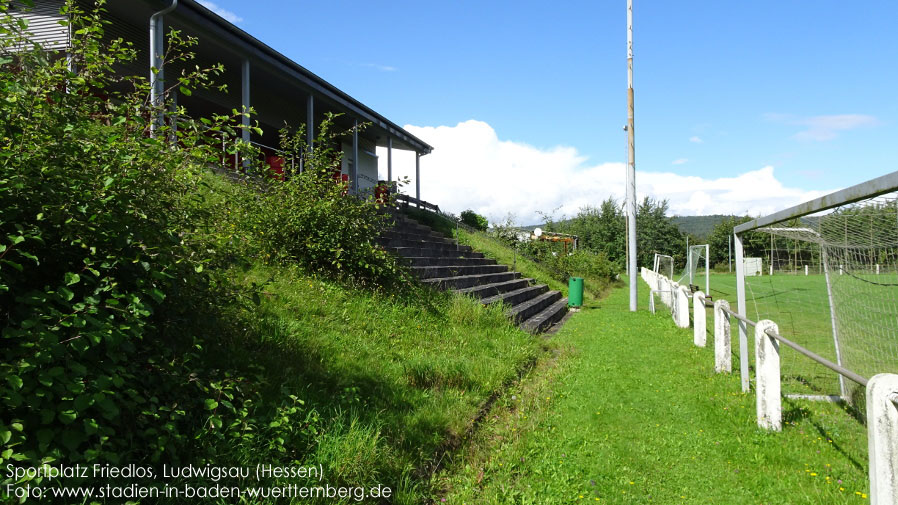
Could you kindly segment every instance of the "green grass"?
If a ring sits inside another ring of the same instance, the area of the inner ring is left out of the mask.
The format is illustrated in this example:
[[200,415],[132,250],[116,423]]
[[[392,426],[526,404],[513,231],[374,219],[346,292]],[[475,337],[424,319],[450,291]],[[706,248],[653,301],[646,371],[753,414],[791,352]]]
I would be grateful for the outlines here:
[[837,405],[784,400],[784,432],[771,434],[756,427],[754,394],[741,394],[738,375],[713,373],[713,348],[695,348],[690,330],[675,328],[667,313],[628,312],[626,289],[615,289],[607,299],[590,303],[553,338],[562,351],[559,356],[542,362],[514,391],[508,392],[473,441],[460,452],[437,482],[447,503],[487,504],[498,503],[554,503],[823,504],[864,503],[867,489],[866,429]]
[[[896,282],[895,275],[867,275],[864,282],[848,275],[839,276],[835,273],[831,277],[834,296],[841,310],[838,314],[842,364],[866,377],[885,371],[894,371],[894,336],[898,329],[898,319],[887,301],[893,287],[881,285]],[[777,324],[782,335],[834,362],[837,362],[825,276],[818,274],[779,274],[746,278],[747,318],[754,320],[769,319]],[[839,394],[839,380],[835,373],[790,350],[785,350],[781,357],[786,392],[821,394]],[[725,298],[735,310],[737,298],[735,274],[711,274],[711,294],[716,299]],[[708,309],[709,331],[713,331],[711,324],[713,313]],[[847,386],[857,394],[854,383],[847,381]],[[704,276],[694,283],[704,286]]]
[[[436,453],[466,432],[486,400],[516,378],[542,351],[540,342],[509,323],[499,307],[486,307],[465,297],[423,289],[414,300],[403,300],[387,295],[351,290],[339,284],[306,276],[296,269],[257,266],[249,270],[234,272],[238,282],[264,285],[260,307],[248,320],[241,356],[266,370],[273,400],[288,393],[298,396],[318,417],[312,451],[299,457],[302,463],[324,466],[325,481],[333,485],[372,486],[380,484],[394,489],[394,503],[420,503],[428,489],[419,482]],[[247,450],[238,459],[252,462],[256,456]]]

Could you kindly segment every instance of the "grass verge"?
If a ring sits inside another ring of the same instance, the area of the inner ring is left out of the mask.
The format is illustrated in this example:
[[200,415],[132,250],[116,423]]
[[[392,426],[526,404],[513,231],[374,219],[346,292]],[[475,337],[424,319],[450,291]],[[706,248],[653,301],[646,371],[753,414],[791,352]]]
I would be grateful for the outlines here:
[[[246,335],[234,350],[265,370],[272,398],[295,394],[312,413],[314,438],[308,453],[297,455],[297,464],[323,465],[324,482],[335,485],[374,487],[379,484],[393,489],[392,503],[420,503],[428,493],[419,476],[448,442],[466,432],[486,401],[517,376],[541,351],[539,341],[509,324],[499,307],[487,307],[461,296],[424,290],[413,300],[403,300],[390,295],[351,290],[332,282],[308,276],[297,269],[256,266],[248,270],[233,272],[237,283],[264,285],[261,303],[247,322]],[[249,463],[256,459],[249,446],[239,450],[236,459]]]
[[591,302],[553,338],[561,352],[556,358],[544,360],[516,389],[506,394],[483,427],[437,479],[435,486],[444,488],[445,503],[630,503],[824,504],[865,503],[868,486],[866,429],[837,405],[784,400],[784,432],[766,433],[756,427],[754,394],[741,394],[738,374],[720,375],[713,373],[713,348],[694,348],[691,331],[674,328],[667,313],[628,312],[626,289],[615,289],[607,299]]

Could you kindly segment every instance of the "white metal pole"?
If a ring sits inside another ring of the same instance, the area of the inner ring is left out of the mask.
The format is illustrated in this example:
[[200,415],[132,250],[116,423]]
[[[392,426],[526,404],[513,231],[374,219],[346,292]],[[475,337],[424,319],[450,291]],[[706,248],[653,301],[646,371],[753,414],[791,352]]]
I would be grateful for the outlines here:
[[627,185],[627,198],[630,211],[628,215],[628,251],[630,307],[630,311],[637,311],[636,234],[636,198],[635,175],[635,138],[633,74],[633,5],[632,0],[627,0],[627,29],[628,37],[627,46],[628,56],[627,60],[628,70],[628,158]]
[[732,273],[732,235],[730,235],[728,241],[728,258],[729,272]]
[[[832,330],[837,364],[842,366],[841,352],[839,340],[838,320],[835,306],[833,302],[833,296],[831,286],[831,281],[829,273],[827,252],[825,246],[820,246],[825,280],[827,287],[828,300],[830,309],[830,319]],[[841,397],[848,402],[849,399],[846,384],[843,376],[839,373],[840,393]]]
[[[745,279],[742,236],[734,233],[734,243],[737,281],[737,312],[740,316],[745,317],[747,312],[746,308]],[[741,383],[743,392],[748,392],[750,388],[749,377],[747,326],[744,321],[738,320],[739,335],[740,365]]]
[[421,154],[416,151],[415,179],[416,177],[416,197],[420,202],[421,197],[420,190],[420,160]]
[[706,280],[706,289],[705,293],[710,295],[710,265],[709,261],[710,251],[709,246],[707,243],[705,246],[706,254],[705,253]]
[[[244,143],[249,144],[251,140],[251,132],[249,128],[251,124],[250,120],[251,96],[250,90],[251,82],[251,68],[249,59],[244,59],[242,63],[241,72],[241,84],[242,96],[241,98],[243,110],[243,114],[241,118],[242,127],[241,138]],[[250,161],[244,158],[243,165],[244,169],[250,168]]]
[[388,154],[387,159],[388,179],[388,183],[392,183],[392,137],[388,137],[387,154]]
[[352,192],[355,196],[359,194],[359,185],[358,181],[359,167],[359,146],[358,129],[359,131],[358,119],[354,120],[354,121],[352,142],[353,140],[352,148],[353,160],[350,178],[352,178],[351,185]]

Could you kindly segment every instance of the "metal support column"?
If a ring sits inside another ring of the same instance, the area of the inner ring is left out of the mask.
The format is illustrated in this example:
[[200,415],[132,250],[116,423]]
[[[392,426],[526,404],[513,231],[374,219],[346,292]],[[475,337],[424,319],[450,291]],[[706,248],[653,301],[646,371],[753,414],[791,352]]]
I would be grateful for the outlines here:
[[354,120],[353,133],[352,156],[351,172],[350,176],[352,180],[351,183],[352,193],[358,196],[359,192],[358,178],[359,168],[359,152],[358,145],[359,147],[358,136],[358,119]]
[[387,155],[388,183],[392,181],[392,137],[388,137],[387,148]]
[[420,153],[416,152],[416,199],[421,200],[420,189]]
[[[249,111],[251,107],[250,82],[250,63],[248,59],[244,59],[242,63],[241,72],[241,94],[242,112],[241,123],[243,127],[241,130],[241,140],[248,144],[251,140]],[[248,169],[250,165],[249,160],[244,158],[242,165],[244,169]]]
[[314,96],[310,94],[307,100],[307,117],[306,121],[307,137],[306,143],[309,150],[313,148],[315,136],[314,113]]
[[174,10],[177,6],[179,0],[173,0],[169,6],[153,14],[149,19],[150,59],[150,103],[152,107],[158,107],[155,120],[150,122],[150,129],[151,135],[156,128],[162,126],[164,119],[164,114],[161,110],[165,88],[164,79],[164,52],[165,48],[164,33],[164,15]]
[[[746,307],[745,284],[745,278],[742,237],[738,234],[734,234],[735,253],[737,284],[737,313],[745,319],[747,312]],[[740,362],[741,383],[743,392],[747,392],[750,390],[749,375],[749,366],[747,324],[742,320],[738,320],[739,336]]]

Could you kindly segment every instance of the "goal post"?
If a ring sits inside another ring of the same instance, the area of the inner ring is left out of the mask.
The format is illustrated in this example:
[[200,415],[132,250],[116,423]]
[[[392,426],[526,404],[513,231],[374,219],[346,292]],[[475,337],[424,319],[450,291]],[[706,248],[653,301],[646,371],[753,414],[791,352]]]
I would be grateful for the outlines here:
[[[780,324],[780,334],[862,376],[870,377],[879,373],[898,372],[898,345],[894,342],[898,329],[898,171],[739,225],[734,228],[736,267],[737,314],[753,320],[770,319]],[[784,356],[783,373],[795,391],[829,394],[836,393],[847,401],[860,398],[857,387],[840,375],[798,358],[789,363]],[[747,277],[745,260],[747,249],[751,255],[766,254],[771,276]],[[745,322],[739,321],[740,356],[743,390],[748,391],[748,331]]]
[[702,265],[704,266],[705,286],[705,294],[710,296],[710,265],[709,260],[710,252],[709,245],[703,244],[701,245],[692,245],[687,247],[687,258],[685,268],[677,283],[681,283],[687,281],[690,286],[695,284],[696,279],[699,275]]

